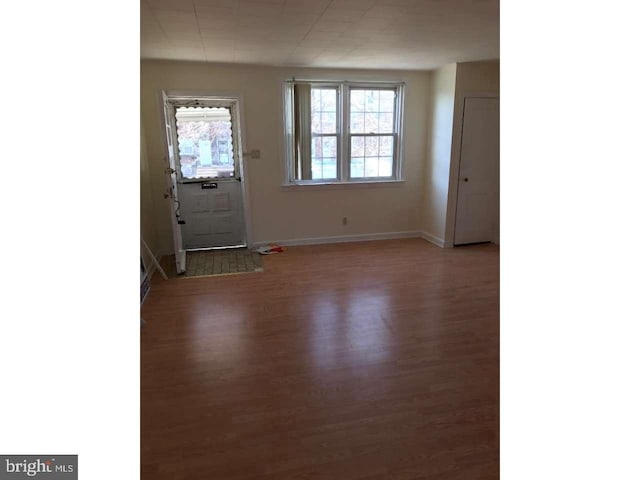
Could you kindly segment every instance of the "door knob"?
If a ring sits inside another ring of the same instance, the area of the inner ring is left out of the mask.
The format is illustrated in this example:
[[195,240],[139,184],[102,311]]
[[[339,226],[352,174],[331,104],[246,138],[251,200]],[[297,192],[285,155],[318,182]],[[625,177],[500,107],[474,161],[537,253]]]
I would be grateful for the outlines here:
[[464,182],[468,182],[468,178],[466,176],[464,179]]

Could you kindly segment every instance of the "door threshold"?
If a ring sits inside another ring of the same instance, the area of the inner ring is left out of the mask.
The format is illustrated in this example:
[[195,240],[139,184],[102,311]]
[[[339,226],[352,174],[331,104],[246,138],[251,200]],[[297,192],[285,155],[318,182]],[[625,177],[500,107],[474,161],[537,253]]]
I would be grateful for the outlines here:
[[222,246],[214,247],[208,247],[198,248],[186,249],[187,252],[205,251],[216,250],[234,249],[247,248],[247,244],[243,244],[239,245]]

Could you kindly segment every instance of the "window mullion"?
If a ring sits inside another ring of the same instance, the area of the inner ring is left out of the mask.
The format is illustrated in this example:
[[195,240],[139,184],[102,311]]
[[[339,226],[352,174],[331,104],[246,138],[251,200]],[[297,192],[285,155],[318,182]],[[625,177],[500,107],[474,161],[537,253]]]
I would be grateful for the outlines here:
[[341,94],[341,99],[340,103],[341,113],[340,140],[339,169],[340,181],[344,182],[349,180],[349,164],[350,160],[349,135],[349,106],[350,102],[349,97],[349,91],[348,86],[344,83],[342,83],[340,88]]

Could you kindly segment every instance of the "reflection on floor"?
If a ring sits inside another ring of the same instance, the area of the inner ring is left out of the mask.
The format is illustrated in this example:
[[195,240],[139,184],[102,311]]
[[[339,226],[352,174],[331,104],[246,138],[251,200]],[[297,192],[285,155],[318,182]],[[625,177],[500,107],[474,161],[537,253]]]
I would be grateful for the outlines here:
[[164,281],[156,274],[142,313],[147,322],[141,333],[142,479],[385,479],[396,478],[463,479],[498,478],[499,323],[499,249],[489,244],[443,250],[417,238],[348,244],[293,247],[281,254],[264,257],[265,272],[258,275],[236,275]]

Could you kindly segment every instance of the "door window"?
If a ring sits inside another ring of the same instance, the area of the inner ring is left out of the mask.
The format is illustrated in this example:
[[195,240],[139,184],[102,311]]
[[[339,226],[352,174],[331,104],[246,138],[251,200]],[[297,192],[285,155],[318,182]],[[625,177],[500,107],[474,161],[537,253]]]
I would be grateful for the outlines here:
[[225,107],[177,107],[175,116],[178,140],[180,169],[183,179],[214,178],[235,177],[235,161],[233,157],[232,134],[232,121],[230,109]]

